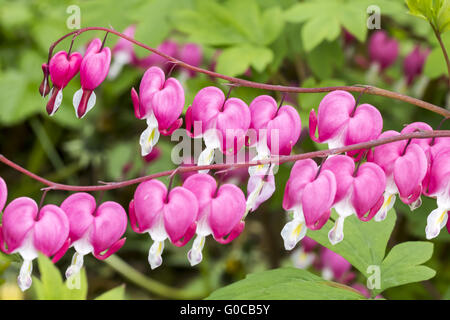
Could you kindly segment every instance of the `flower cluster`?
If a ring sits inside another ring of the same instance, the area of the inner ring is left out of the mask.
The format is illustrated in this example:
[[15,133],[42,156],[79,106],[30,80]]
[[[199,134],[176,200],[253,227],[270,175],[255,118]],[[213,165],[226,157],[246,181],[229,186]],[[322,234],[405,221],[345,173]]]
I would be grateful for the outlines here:
[[[32,261],[37,257],[39,252],[49,257],[53,256],[52,262],[56,262],[65,254],[69,247],[74,247],[76,252],[72,260],[72,264],[67,270],[66,274],[68,278],[78,273],[83,265],[83,256],[91,253],[98,259],[105,259],[122,247],[126,238],[120,239],[126,230],[127,222],[127,214],[121,205],[112,201],[105,202],[97,207],[95,199],[87,193],[75,193],[64,200],[60,207],[52,204],[39,207],[33,199],[26,197],[20,197],[10,202],[3,211],[2,225],[0,229],[0,249],[7,254],[19,253],[24,260],[18,278],[19,287],[24,291],[32,285]],[[7,187],[5,181],[0,177],[0,212],[5,207],[7,196]]]
[[[149,251],[148,260],[152,270],[162,264],[162,255],[166,239],[176,246],[184,246],[195,236],[187,258],[192,266],[201,262],[206,237],[212,235],[217,242],[225,244],[234,240],[243,231],[247,214],[255,210],[275,192],[275,166],[277,157],[289,155],[300,138],[301,128],[300,116],[294,107],[277,103],[270,95],[257,96],[249,105],[239,98],[226,96],[219,88],[211,86],[199,90],[185,114],[185,130],[190,137],[202,139],[206,147],[197,159],[187,159],[200,166],[212,164],[216,152],[233,157],[246,148],[257,151],[253,161],[264,161],[248,168],[247,196],[233,183],[218,184],[206,169],[183,177],[183,184],[174,188],[154,179],[142,182],[137,188],[129,205],[129,216],[132,229],[138,233],[148,233],[153,241]],[[450,138],[404,140],[380,145],[372,149],[354,150],[341,155],[331,155],[319,165],[311,159],[299,160],[293,166],[285,188],[282,206],[293,217],[281,231],[285,248],[290,251],[306,235],[307,229],[318,230],[326,224],[334,208],[337,217],[328,235],[333,246],[344,239],[344,221],[353,214],[361,221],[383,220],[393,205],[397,196],[413,210],[420,206],[422,195],[437,198],[437,208],[429,214],[425,232],[428,239],[434,238],[447,223],[450,204]],[[16,198],[5,209],[0,235],[1,249],[7,253],[20,253],[24,260],[18,280],[22,290],[31,286],[32,261],[40,252],[57,260],[72,246],[76,252],[65,276],[70,277],[79,272],[85,255],[91,253],[98,259],[105,259],[123,246],[127,220],[126,212],[119,203],[108,201],[98,205],[89,193],[75,193],[60,204],[40,207],[30,198]],[[309,135],[316,143],[327,143],[331,149],[417,131],[433,131],[429,125],[419,122],[408,124],[401,133],[391,130],[383,132],[383,118],[376,107],[366,103],[360,105],[349,92],[337,90],[326,95],[319,104],[317,112],[311,110],[309,120]],[[182,126],[185,97],[182,81],[167,76],[159,66],[150,66],[142,76],[138,93],[133,87],[131,97],[136,118],[146,120],[147,127],[140,137],[141,153],[151,162],[160,134],[169,136]],[[59,52],[52,57],[48,66],[43,66],[44,75],[50,75],[53,85],[47,111],[52,115],[61,105],[62,89],[80,71],[81,87],[73,99],[77,117],[82,118],[95,104],[95,89],[107,77],[112,52],[97,38],[89,44],[85,54]],[[396,53],[396,45],[381,34],[371,40],[371,57],[384,69],[392,63],[389,52],[373,53],[378,46],[386,46]],[[113,50],[117,60],[113,75],[126,63],[133,61],[143,66],[128,43],[119,42]],[[188,59],[198,60],[196,49],[187,45],[180,52]],[[0,178],[0,210],[5,205],[7,193],[6,184]],[[40,90],[46,94],[48,85],[45,81]],[[127,31],[131,36],[134,31],[132,27]],[[165,43],[168,51],[171,43]]]

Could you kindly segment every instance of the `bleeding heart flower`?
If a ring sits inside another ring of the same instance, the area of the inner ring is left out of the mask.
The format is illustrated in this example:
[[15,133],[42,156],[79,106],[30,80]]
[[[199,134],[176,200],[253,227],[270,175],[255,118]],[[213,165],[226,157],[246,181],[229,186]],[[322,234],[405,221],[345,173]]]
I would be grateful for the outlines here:
[[135,116],[139,119],[146,119],[148,128],[141,134],[140,140],[142,157],[149,154],[159,139],[160,133],[164,135],[169,135],[183,124],[182,118],[179,118],[183,109],[185,100],[184,91],[180,83],[174,78],[165,79],[164,71],[157,67],[151,67],[145,73],[141,81],[139,90],[140,97],[133,87],[131,94],[135,112]]
[[39,209],[35,201],[26,197],[22,197],[14,200],[7,206],[3,214],[1,232],[0,247],[2,251],[8,254],[19,253],[24,260],[20,272],[18,279],[18,284],[22,291],[28,290],[32,283],[32,260],[38,257],[38,252],[40,252],[48,257],[54,255],[53,261],[55,262],[61,258],[68,248],[69,222],[67,217],[62,209],[54,205],[47,205]]
[[[393,206],[395,202],[395,196],[398,192],[401,200],[408,205],[413,210],[419,207],[421,203],[420,196],[422,192],[422,182],[426,175],[427,171],[427,158],[422,148],[405,140],[402,140],[375,147],[371,159],[383,169],[386,175],[386,189],[384,195],[384,203],[375,217],[376,222],[384,219],[387,213]],[[382,133],[379,137],[380,139],[400,135],[397,131],[390,130]]]
[[320,253],[320,261],[322,269],[322,277],[326,280],[334,280],[345,283],[354,278],[354,274],[350,272],[352,265],[344,258],[340,255],[325,247],[322,247]]
[[[309,121],[309,131],[312,140],[321,143],[328,143],[329,148],[336,148],[350,145],[369,141],[377,138],[381,132],[383,127],[383,120],[379,111],[373,106],[369,104],[364,104],[357,106],[354,98],[350,93],[340,90],[336,90],[326,95],[319,104],[317,117],[314,109],[311,111]],[[350,152],[349,155],[353,155],[357,153],[361,154],[361,150]],[[316,127],[318,130],[318,138],[315,137]]]
[[[182,61],[187,63],[195,67],[199,67],[202,61],[203,55],[202,48],[196,44],[194,43],[188,43],[184,45],[180,51],[179,55],[179,59]],[[195,71],[191,70],[184,69],[182,70],[186,70],[188,77],[194,77],[196,73]]]
[[50,91],[50,87],[48,79],[49,73],[49,67],[47,63],[43,63],[42,66],[43,75],[43,79],[39,87],[39,92],[43,98],[48,95],[48,94]]
[[212,234],[217,241],[224,244],[230,242],[238,236],[243,230],[245,223],[241,220],[244,215],[246,206],[245,203],[245,197],[242,191],[234,185],[230,184],[224,184],[218,188],[215,179],[208,175],[199,173],[191,176],[184,182],[183,187],[191,191],[197,199],[199,207],[198,206],[197,227],[196,232],[197,236],[191,249],[188,254],[188,259],[193,266],[201,262],[202,258],[202,251],[206,236]]
[[135,191],[134,198],[130,203],[129,211],[130,221],[133,230],[138,233],[148,232],[154,242],[150,248],[148,258],[151,268],[154,269],[162,264],[162,259],[161,255],[164,248],[164,241],[168,238],[175,246],[183,246],[192,238],[195,233],[196,227],[196,220],[198,212],[198,204],[195,195],[189,190],[183,187],[176,187],[169,192],[164,184],[157,180],[149,180],[140,184]]
[[80,76],[81,88],[73,95],[73,103],[77,117],[79,118],[83,118],[87,112],[91,110],[94,106],[96,101],[96,96],[93,90],[99,86],[105,79],[108,74],[111,60],[111,50],[107,47],[103,47],[102,41],[96,37],[89,45],[83,58],[80,67]]
[[328,170],[332,172],[336,179],[336,194],[334,202],[334,207],[339,216],[328,235],[330,242],[334,245],[343,240],[344,236],[344,224],[345,218],[355,213],[359,219],[363,221],[369,221],[378,211],[383,203],[384,199],[383,194],[386,188],[386,179],[384,171],[377,164],[367,162],[361,165],[355,171],[355,164],[353,159],[344,155],[337,155],[327,159],[323,165],[323,170]]
[[428,54],[430,53],[430,49],[427,48],[422,51],[419,45],[416,45],[413,50],[405,57],[403,65],[403,71],[405,76],[407,80],[407,84],[410,86],[416,77],[422,74],[423,67],[427,58]]
[[250,128],[256,130],[257,140],[250,143],[253,145],[261,140],[266,144],[269,149],[271,154],[276,155],[289,155],[294,144],[298,141],[301,130],[301,120],[296,109],[288,105],[284,105],[278,109],[276,101],[270,96],[266,95],[262,95],[253,100],[249,107],[251,115],[251,119]]
[[334,174],[328,170],[320,170],[315,162],[310,159],[296,161],[291,171],[291,173],[286,185],[283,203],[283,208],[288,211],[292,211],[294,215],[293,220],[287,223],[284,227],[281,233],[286,251],[291,249],[306,235],[306,227],[312,230],[320,229],[327,221],[330,215],[332,206],[336,195],[336,180]]
[[126,212],[120,204],[112,201],[108,201],[101,204],[97,207],[96,201],[94,197],[88,193],[80,192],[71,195],[65,199],[61,205],[61,209],[66,213],[70,224],[70,234],[69,234],[71,245],[75,248],[76,252],[73,257],[71,266],[66,270],[66,277],[69,278],[79,272],[83,265],[84,256],[91,253],[98,259],[103,260],[107,258],[121,248],[125,242],[126,238],[121,238],[125,232],[127,224],[127,217]]
[[[115,79],[120,73],[123,67],[124,66],[131,63],[137,63],[137,58],[134,51],[134,45],[129,41],[120,37],[118,41],[112,50],[113,60],[108,73],[108,79]],[[122,33],[131,38],[134,38],[136,27],[135,25],[131,25],[124,30]]]
[[394,38],[390,38],[387,33],[383,30],[378,30],[373,33],[370,38],[368,46],[369,54],[370,58],[372,62],[378,64],[382,71],[393,64],[397,58],[399,49],[398,42]]
[[[63,98],[62,89],[65,88],[72,78],[79,72],[82,61],[82,55],[78,52],[70,53],[70,57],[66,51],[60,51],[51,58],[48,69],[53,86],[51,93],[51,95],[46,107],[47,112],[50,116],[54,115],[60,106]],[[45,76],[45,71],[43,66],[44,74]]]
[[[235,154],[241,149],[245,142],[245,136],[250,124],[250,112],[248,106],[241,100],[237,98],[232,98],[226,99],[222,91],[215,87],[206,87],[199,91],[195,97],[191,107],[189,107],[186,113],[186,127],[189,134],[195,137],[203,136],[206,148],[200,155],[198,161],[198,165],[206,165],[212,163],[215,149],[220,148],[224,154]],[[190,134],[191,125],[197,122],[201,124],[199,133],[194,130],[194,134]],[[208,171],[201,171],[205,173]]]
[[437,154],[432,164],[430,172],[428,191],[429,195],[437,198],[437,208],[430,213],[427,219],[427,225],[425,230],[427,239],[431,239],[436,237],[439,235],[440,231],[446,224],[448,220],[448,212],[450,209],[450,150],[448,149]]
[[[427,158],[427,173],[422,183],[423,189],[423,193],[427,196],[427,192],[429,181],[430,170],[433,162],[438,153],[445,150],[450,150],[450,138],[446,137],[436,137],[438,138],[412,139],[410,144],[416,144],[421,147],[425,154]],[[432,132],[433,130],[429,125],[423,122],[415,122],[406,126],[401,132],[401,134],[405,134],[412,133],[418,131],[428,131]]]
[[247,186],[247,192],[246,211],[245,216],[249,212],[254,211],[264,202],[270,198],[275,191],[276,187],[275,182],[273,171],[272,170],[266,175],[254,175],[250,176]]

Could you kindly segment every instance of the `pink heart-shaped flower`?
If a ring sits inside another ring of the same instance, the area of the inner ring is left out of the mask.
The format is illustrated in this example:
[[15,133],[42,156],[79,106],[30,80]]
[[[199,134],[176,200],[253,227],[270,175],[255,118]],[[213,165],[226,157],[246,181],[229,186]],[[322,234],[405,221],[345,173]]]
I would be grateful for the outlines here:
[[107,47],[102,47],[102,41],[96,37],[89,45],[83,58],[80,67],[80,78],[81,86],[83,90],[91,91],[98,87],[105,79],[108,73],[111,60],[111,50]]
[[67,86],[70,80],[79,72],[81,63],[83,58],[79,52],[72,52],[69,57],[67,51],[60,51],[51,58],[49,65],[49,69],[50,77],[52,82],[55,87],[61,89]]

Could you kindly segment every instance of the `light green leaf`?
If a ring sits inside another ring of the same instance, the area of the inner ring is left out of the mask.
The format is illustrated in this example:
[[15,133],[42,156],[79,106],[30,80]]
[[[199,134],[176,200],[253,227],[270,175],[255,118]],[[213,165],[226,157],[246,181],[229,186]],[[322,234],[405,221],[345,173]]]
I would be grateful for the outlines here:
[[353,2],[346,4],[342,11],[340,13],[340,17],[339,19],[344,28],[358,39],[359,41],[364,42],[366,38],[367,34],[367,28],[366,23],[367,19],[367,15],[365,10],[359,6],[355,6]]
[[269,299],[278,300],[346,300],[365,299],[361,294],[354,289],[341,284],[325,280],[305,270],[290,268],[280,268],[247,275],[245,279],[219,289],[211,294],[207,299],[210,300],[260,300],[265,300]]
[[329,41],[336,39],[339,34],[340,30],[339,22],[336,17],[331,17],[323,15],[319,15],[319,16],[306,22],[302,30],[302,38],[304,47],[306,51],[310,51],[316,47],[319,44],[326,39]]
[[373,220],[366,222],[361,221],[354,215],[346,218],[344,228],[344,240],[334,246],[329,242],[328,235],[329,230],[333,227],[334,223],[329,220],[322,229],[315,231],[308,230],[307,235],[319,243],[342,256],[347,260],[365,276],[369,277],[368,267],[372,265],[380,266],[384,258],[387,244],[396,220],[396,215],[394,210],[390,210],[385,221],[377,222]]
[[[431,78],[435,78],[439,77],[443,75],[447,75],[447,67],[446,63],[441,47],[437,45],[431,52],[428,56],[425,63],[424,72],[427,76]],[[450,33],[447,33],[442,36],[442,40],[446,49],[449,50],[450,48]]]
[[374,291],[374,295],[389,288],[409,283],[427,280],[435,276],[436,272],[433,270],[421,264],[427,261],[431,258],[433,251],[433,244],[430,242],[423,242],[418,241],[414,242],[406,242],[399,244],[392,248],[392,249],[384,260],[381,266],[381,288]]
[[120,285],[102,294],[96,298],[94,299],[97,300],[124,300],[125,298],[125,285]]
[[344,58],[343,51],[339,43],[336,41],[330,42],[327,41],[323,42],[306,55],[306,59],[310,68],[316,77],[323,80],[330,79],[333,73],[334,69],[342,66],[344,62]]
[[326,10],[326,3],[321,1],[317,3],[311,2],[306,2],[298,3],[294,5],[284,12],[284,19],[289,22],[295,23],[299,23],[304,22],[313,18],[317,16],[318,12],[323,12],[323,10]]
[[49,258],[39,253],[38,259],[38,263],[40,275],[40,281],[36,281],[35,282],[36,278],[33,279],[33,286],[36,286],[35,292],[39,300],[59,300],[64,296],[65,286],[62,279],[61,275],[59,271]]
[[259,72],[264,71],[265,67],[273,60],[273,54],[270,49],[263,47],[258,47],[247,45],[233,47],[223,50],[217,61],[217,72],[232,76],[243,74],[251,66]]

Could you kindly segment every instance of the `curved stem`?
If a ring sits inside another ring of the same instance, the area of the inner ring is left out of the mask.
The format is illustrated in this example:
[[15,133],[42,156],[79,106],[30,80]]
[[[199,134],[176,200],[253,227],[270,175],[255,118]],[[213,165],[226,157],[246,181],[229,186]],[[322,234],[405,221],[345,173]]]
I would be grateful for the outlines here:
[[187,300],[200,299],[204,298],[208,294],[205,292],[194,292],[170,287],[153,279],[147,277],[138,271],[128,264],[117,255],[111,255],[108,259],[104,260],[107,264],[127,279],[142,288],[161,297],[180,300]]
[[273,91],[299,93],[313,93],[328,92],[336,90],[342,90],[352,92],[363,92],[368,94],[382,96],[406,102],[439,114],[445,117],[450,117],[450,111],[430,103],[406,95],[375,87],[366,85],[342,86],[315,88],[305,88],[265,84],[237,78],[228,76],[201,68],[193,66],[148,46],[126,35],[109,28],[99,27],[87,27],[68,33],[59,39],[50,46],[49,50],[48,61],[51,58],[54,47],[64,39],[72,35],[77,36],[87,31],[93,30],[109,32],[129,41],[178,65],[184,68],[197,72],[202,73],[215,78],[219,78],[241,86]]
[[87,192],[92,191],[111,190],[116,189],[140,183],[144,181],[165,176],[170,176],[175,172],[179,173],[203,170],[222,170],[231,168],[235,169],[237,168],[261,165],[272,163],[279,164],[310,158],[323,157],[336,154],[344,153],[349,151],[372,148],[381,145],[402,140],[431,138],[438,137],[450,137],[450,130],[436,130],[434,131],[424,131],[416,132],[378,139],[363,143],[360,143],[338,148],[323,150],[288,156],[280,156],[263,160],[235,163],[216,164],[199,166],[185,166],[174,169],[119,182],[113,182],[102,185],[86,186],[75,186],[56,183],[41,177],[31,172],[8,159],[4,156],[0,154],[0,161],[14,169],[47,186],[45,189],[50,190],[83,191]]

